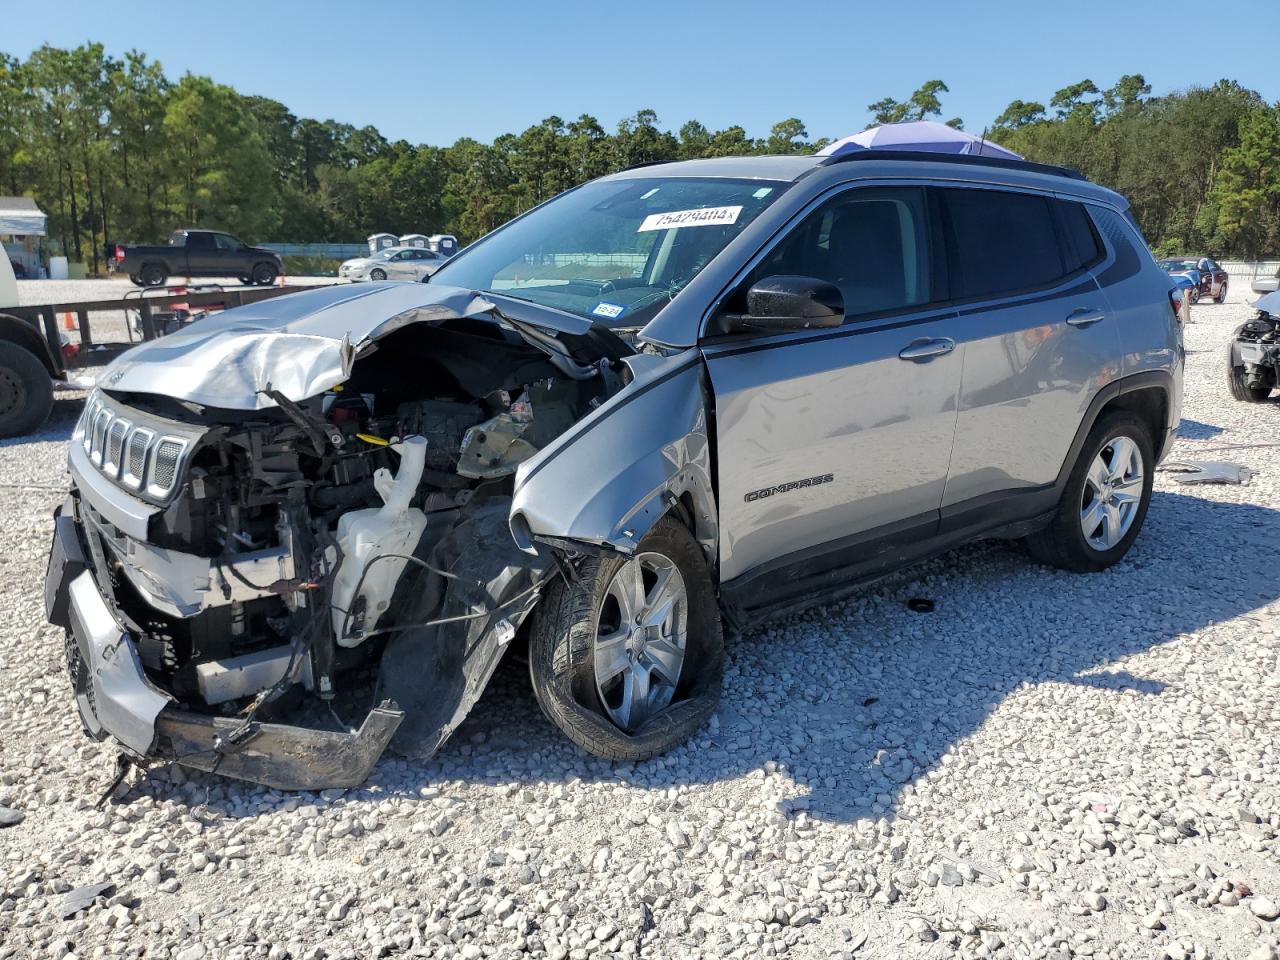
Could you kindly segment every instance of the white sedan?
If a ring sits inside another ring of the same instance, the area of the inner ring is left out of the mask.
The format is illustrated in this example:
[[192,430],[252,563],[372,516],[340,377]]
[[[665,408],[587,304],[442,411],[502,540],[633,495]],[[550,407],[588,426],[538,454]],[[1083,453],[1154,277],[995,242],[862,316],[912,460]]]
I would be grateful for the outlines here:
[[368,257],[355,258],[342,263],[338,272],[339,279],[354,280],[401,280],[420,281],[425,277],[435,273],[448,259],[425,248],[404,246],[386,248]]

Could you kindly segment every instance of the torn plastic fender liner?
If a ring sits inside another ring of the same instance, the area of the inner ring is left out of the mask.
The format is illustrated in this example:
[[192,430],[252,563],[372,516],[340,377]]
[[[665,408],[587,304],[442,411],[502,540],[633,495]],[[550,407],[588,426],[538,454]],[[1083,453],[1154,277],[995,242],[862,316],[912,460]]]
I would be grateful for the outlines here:
[[531,557],[516,547],[508,527],[510,500],[496,497],[467,507],[467,515],[432,547],[428,560],[434,567],[448,571],[454,577],[421,589],[421,580],[406,580],[410,600],[400,614],[405,625],[439,619],[452,621],[393,632],[382,654],[379,678],[380,690],[404,708],[405,720],[392,743],[392,750],[417,760],[431,756],[461,724],[483,692],[514,635],[540,594],[536,587],[545,578],[550,567],[549,559]]
[[153,756],[186,766],[260,784],[279,790],[310,790],[356,787],[367,779],[405,715],[389,699],[371,711],[356,733],[333,732],[269,723],[252,723],[246,730],[241,719],[208,716],[168,707],[156,719],[157,741]]
[[606,546],[630,554],[658,520],[683,496],[692,500],[694,532],[710,564],[716,561],[718,535],[708,433],[708,400],[700,354],[692,348],[670,357],[639,355],[626,359],[636,376],[628,386],[521,467],[517,474],[511,517],[512,534],[523,550],[535,552],[534,538],[544,537]]

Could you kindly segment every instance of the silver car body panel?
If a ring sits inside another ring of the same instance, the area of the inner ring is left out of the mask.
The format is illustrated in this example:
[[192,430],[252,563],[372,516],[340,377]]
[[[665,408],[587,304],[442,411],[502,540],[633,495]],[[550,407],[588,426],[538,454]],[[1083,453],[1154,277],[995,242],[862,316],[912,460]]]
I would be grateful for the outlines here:
[[627,359],[635,377],[630,384],[517,470],[511,515],[513,536],[523,549],[534,550],[532,538],[543,536],[585,543],[631,553],[656,522],[682,497],[691,503],[696,534],[710,560],[714,560],[717,526],[703,369],[696,350],[667,356],[641,354]]
[[887,527],[924,515],[936,516],[946,483],[962,369],[961,356],[955,353],[918,364],[901,360],[898,352],[915,340],[946,335],[955,313],[936,310],[850,324],[838,331],[810,331],[754,342],[745,349],[731,340],[703,348],[715,394],[719,496],[721,514],[720,571],[726,581],[768,562],[830,541],[845,533]]
[[71,584],[69,610],[74,635],[81,641],[90,683],[93,708],[92,715],[82,710],[82,716],[96,715],[102,726],[89,732],[95,735],[107,731],[138,757],[145,756],[151,748],[155,737],[155,719],[172,699],[158,690],[145,678],[137,652],[129,635],[122,629],[104,600],[90,571],[82,571]]
[[[274,401],[260,393],[269,384],[289,399],[299,401],[317,395],[346,380],[351,362],[381,337],[407,324],[490,314],[494,305],[473,292],[443,285],[403,284],[390,281],[357,287],[343,284],[261,301],[206,318],[174,334],[139,345],[118,358],[104,372],[99,385],[113,391],[157,394],[223,409],[256,410],[275,406]],[[590,328],[591,321],[558,313],[544,321],[556,331],[581,334]]]

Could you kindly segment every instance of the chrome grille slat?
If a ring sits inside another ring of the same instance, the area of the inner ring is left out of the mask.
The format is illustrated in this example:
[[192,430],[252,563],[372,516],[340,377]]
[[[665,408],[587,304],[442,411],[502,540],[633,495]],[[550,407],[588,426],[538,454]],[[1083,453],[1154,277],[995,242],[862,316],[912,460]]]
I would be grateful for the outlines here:
[[126,438],[132,426],[131,422],[122,418],[115,418],[107,429],[103,453],[102,468],[103,472],[113,479],[118,478],[122,462]]
[[167,500],[173,493],[181,477],[184,460],[193,442],[192,438],[179,435],[163,434],[149,427],[135,426],[133,420],[119,415],[97,396],[90,400],[82,419],[84,430],[83,443],[92,463],[108,479],[144,497],[157,501]]

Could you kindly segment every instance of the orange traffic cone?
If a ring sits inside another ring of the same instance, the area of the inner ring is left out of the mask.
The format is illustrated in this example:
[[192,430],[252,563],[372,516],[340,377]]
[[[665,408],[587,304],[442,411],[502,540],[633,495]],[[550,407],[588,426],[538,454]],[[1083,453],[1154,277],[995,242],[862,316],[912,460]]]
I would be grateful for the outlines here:
[[78,328],[72,313],[70,312],[64,312],[62,315],[63,329],[67,331],[72,331]]

